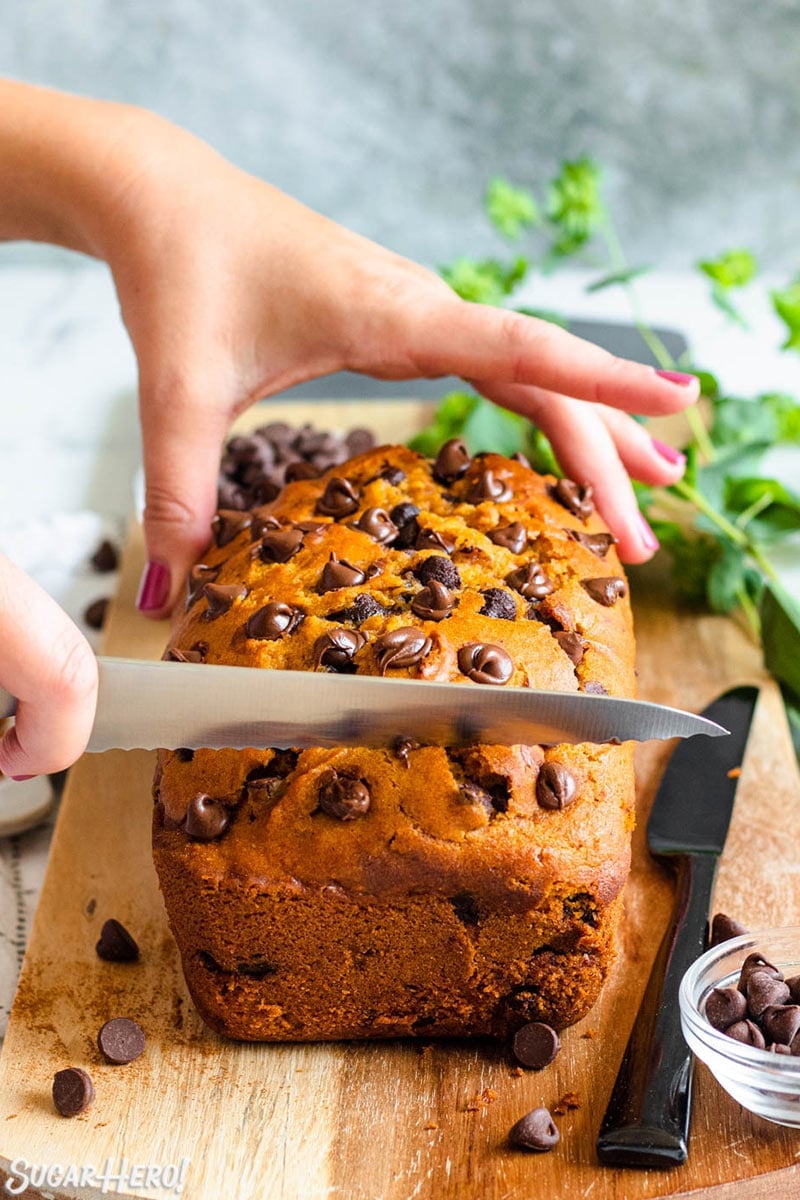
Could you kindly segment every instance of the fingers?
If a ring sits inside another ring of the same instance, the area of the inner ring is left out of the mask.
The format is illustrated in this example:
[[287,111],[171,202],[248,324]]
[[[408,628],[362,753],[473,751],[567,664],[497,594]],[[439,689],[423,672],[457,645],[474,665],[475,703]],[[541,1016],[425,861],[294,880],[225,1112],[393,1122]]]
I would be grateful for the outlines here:
[[137,606],[146,615],[156,618],[167,616],[182,591],[187,570],[201,556],[211,539],[211,520],[217,507],[217,485],[221,448],[228,424],[227,413],[216,394],[207,399],[204,389],[181,385],[172,387],[143,387],[141,397],[145,491],[144,527],[147,561],[140,585]]
[[630,477],[652,486],[671,486],[681,478],[685,470],[686,458],[682,453],[650,436],[645,427],[627,415],[617,410],[602,407],[596,410],[614,440],[617,452]]
[[10,776],[27,776],[58,771],[70,766],[84,750],[94,721],[97,690],[97,665],[90,645],[53,599],[5,557],[0,554],[0,685],[18,699],[16,723],[0,741],[0,772]]
[[437,291],[437,302],[419,313],[414,325],[412,353],[423,375],[453,374],[469,379],[488,379],[514,385],[533,385],[557,393],[643,415],[663,415],[681,410],[698,400],[700,382],[693,376],[673,372],[659,373],[654,368],[617,357],[547,321],[496,308],[453,300],[439,300]]
[[490,399],[531,418],[547,435],[561,465],[569,477],[592,484],[596,506],[618,540],[618,551],[623,562],[636,563],[649,560],[659,546],[654,534],[640,512],[627,470],[644,466],[646,482],[675,482],[683,472],[682,464],[669,465],[657,452],[644,444],[650,440],[644,430],[623,414],[613,414],[607,424],[607,410],[539,389],[490,384],[477,386]]

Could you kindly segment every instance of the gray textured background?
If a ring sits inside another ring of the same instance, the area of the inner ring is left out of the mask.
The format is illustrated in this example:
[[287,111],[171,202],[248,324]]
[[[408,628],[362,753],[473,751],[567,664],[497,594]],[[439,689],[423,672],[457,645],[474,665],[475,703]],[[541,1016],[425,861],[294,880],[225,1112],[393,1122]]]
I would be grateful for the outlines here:
[[485,180],[495,172],[528,184],[546,180],[563,156],[591,153],[605,165],[608,197],[630,259],[677,267],[736,243],[752,246],[766,263],[787,272],[800,266],[800,2],[792,0],[437,0],[8,0],[0,29],[0,72],[76,91],[132,101],[155,109],[205,137],[236,162],[363,233],[433,265],[460,253],[482,253],[495,244],[479,214]]

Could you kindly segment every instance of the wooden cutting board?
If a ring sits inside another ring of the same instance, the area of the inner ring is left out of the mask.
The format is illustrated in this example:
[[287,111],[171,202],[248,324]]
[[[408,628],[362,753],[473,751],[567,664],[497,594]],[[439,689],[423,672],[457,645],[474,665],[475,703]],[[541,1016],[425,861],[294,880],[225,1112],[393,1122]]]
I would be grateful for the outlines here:
[[[49,866],[0,1063],[0,1179],[13,1160],[112,1169],[185,1164],[182,1195],[192,1200],[504,1200],[550,1199],[636,1200],[667,1195],[724,1198],[800,1195],[800,1133],[766,1123],[742,1111],[699,1066],[689,1163],[671,1171],[624,1171],[599,1167],[593,1150],[596,1132],[671,903],[671,880],[648,859],[643,840],[646,817],[671,744],[647,744],[638,753],[639,819],[618,960],[600,1001],[588,1018],[564,1033],[562,1054],[545,1071],[516,1073],[505,1046],[487,1042],[259,1045],[229,1043],[204,1029],[187,996],[150,859],[152,755],[139,751],[86,757],[71,771],[54,836]],[[726,686],[755,681],[764,685],[718,881],[716,906],[752,926],[800,922],[800,876],[796,847],[800,785],[778,692],[763,675],[755,648],[730,620],[676,612],[660,568],[636,571],[633,582],[642,697],[699,710]],[[159,658],[168,630],[136,615],[133,601],[144,556],[141,531],[132,527],[104,643],[107,654]],[[366,422],[389,440],[402,440],[421,418],[422,407],[407,402],[332,406],[316,402],[280,414],[331,428]],[[554,1152],[540,1157],[507,1148],[506,1132],[521,1115],[542,1103],[552,1108],[568,1092],[580,1103],[557,1118],[562,1140]],[[99,1026],[112,1015],[134,1015],[147,1031],[147,1050],[137,1062],[118,1068],[102,1063],[94,1042]],[[83,1066],[95,1079],[96,1101],[84,1115],[69,1121],[53,1113],[50,1092],[53,1073],[67,1065]],[[143,948],[139,965],[111,965],[96,958],[94,947],[102,922],[113,915],[130,928]],[[122,1182],[114,1195],[164,1197],[174,1190]],[[48,1195],[99,1195],[100,1187],[49,1189]]]

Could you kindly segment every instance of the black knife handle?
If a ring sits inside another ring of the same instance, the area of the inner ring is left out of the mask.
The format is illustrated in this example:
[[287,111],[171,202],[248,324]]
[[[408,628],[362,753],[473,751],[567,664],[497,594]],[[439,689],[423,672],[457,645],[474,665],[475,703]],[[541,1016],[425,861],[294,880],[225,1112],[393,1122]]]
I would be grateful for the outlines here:
[[597,1155],[602,1164],[643,1168],[675,1166],[687,1161],[692,1077],[692,1058],[681,1031],[679,1004],[679,985],[684,974],[704,950],[712,890],[718,858],[716,854],[690,854],[673,857],[677,867],[677,896],[669,927],[660,945],[637,1017],[635,1021],[597,1141]]

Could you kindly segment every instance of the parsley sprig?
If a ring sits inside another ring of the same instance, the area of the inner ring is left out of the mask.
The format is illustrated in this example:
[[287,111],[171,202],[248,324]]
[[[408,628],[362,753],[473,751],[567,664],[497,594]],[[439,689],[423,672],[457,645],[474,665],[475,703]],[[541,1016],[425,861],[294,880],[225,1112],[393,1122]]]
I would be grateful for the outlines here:
[[[692,371],[700,377],[704,406],[688,410],[687,469],[684,478],[671,488],[636,487],[639,504],[672,562],[676,590],[681,600],[741,619],[762,643],[766,667],[782,682],[800,744],[800,604],[781,584],[770,560],[770,550],[800,529],[800,493],[782,481],[762,473],[765,452],[780,444],[800,445],[800,401],[780,391],[742,398],[723,391],[718,380],[690,357],[675,361],[644,315],[634,283],[651,268],[629,264],[602,195],[602,172],[590,157],[564,162],[539,199],[531,191],[499,178],[491,180],[485,196],[485,213],[501,240],[502,252],[486,260],[461,257],[440,269],[444,279],[465,300],[511,308],[568,326],[561,314],[515,304],[515,295],[536,270],[548,274],[569,258],[589,262],[599,272],[586,288],[591,294],[613,286],[625,289],[634,325],[660,367]],[[561,473],[545,435],[524,418],[501,409],[472,392],[460,391],[443,396],[432,423],[413,439],[412,446],[431,455],[448,437],[462,436],[471,450],[523,451],[539,471]],[[759,267],[751,251],[736,246],[695,266],[709,280],[711,299],[731,322],[748,329],[740,304],[741,291],[757,284]],[[774,311],[787,328],[782,350],[800,353],[800,273],[783,288],[768,293]]]

